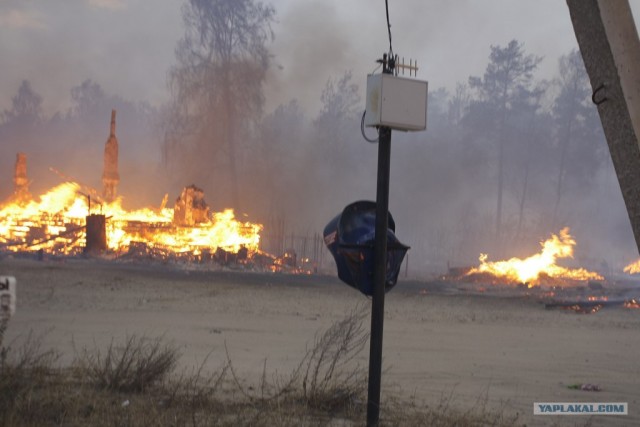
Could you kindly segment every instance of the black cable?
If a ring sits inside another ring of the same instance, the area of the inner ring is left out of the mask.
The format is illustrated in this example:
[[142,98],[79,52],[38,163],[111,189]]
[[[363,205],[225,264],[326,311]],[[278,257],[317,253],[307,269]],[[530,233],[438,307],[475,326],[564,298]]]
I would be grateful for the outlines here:
[[368,138],[365,133],[364,124],[366,112],[366,109],[363,113],[361,121],[361,132],[363,137],[367,142],[374,143],[378,142],[379,138],[373,139]]
[[389,52],[392,57],[393,54],[392,43],[391,28],[389,16],[388,0],[385,0],[386,12],[386,16],[388,29],[389,41],[390,49],[389,47]]

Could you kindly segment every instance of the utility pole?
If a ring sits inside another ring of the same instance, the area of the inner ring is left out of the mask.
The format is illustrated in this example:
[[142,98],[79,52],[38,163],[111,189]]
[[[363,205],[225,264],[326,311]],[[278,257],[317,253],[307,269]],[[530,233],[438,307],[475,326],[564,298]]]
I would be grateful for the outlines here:
[[[385,296],[385,285],[387,274],[387,239],[389,195],[391,136],[391,127],[381,126],[379,130],[376,206],[375,239],[374,254],[375,258],[374,277],[374,289],[372,297],[372,302],[368,391],[367,416],[367,427],[377,426],[379,422],[383,337],[384,310]],[[393,74],[394,60],[385,54],[382,61],[384,74]]]
[[[364,138],[369,142],[378,144],[377,189],[376,202],[360,201],[352,203],[328,223],[323,234],[325,243],[335,259],[339,279],[372,298],[367,413],[367,426],[374,427],[379,425],[385,293],[395,286],[404,257],[409,247],[399,242],[395,234],[395,223],[389,212],[389,194],[391,135],[392,130],[419,131],[426,129],[426,119],[428,82],[393,75],[396,69],[407,70],[412,73],[417,71],[417,65],[411,59],[408,66],[389,50],[390,54],[377,61],[383,65],[383,73],[367,75],[367,108],[362,118],[361,129]],[[365,127],[376,127],[378,134],[378,139],[368,139],[363,131]]]
[[601,0],[567,0],[572,23],[593,91],[592,100],[597,106],[603,129],[634,234],[636,245],[640,251],[640,82],[640,41],[628,0],[611,1]]

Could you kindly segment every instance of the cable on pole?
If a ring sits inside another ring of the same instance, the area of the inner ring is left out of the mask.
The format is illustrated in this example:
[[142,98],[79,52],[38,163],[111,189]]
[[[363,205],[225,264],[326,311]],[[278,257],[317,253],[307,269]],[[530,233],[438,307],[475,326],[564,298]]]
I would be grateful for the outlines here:
[[372,139],[366,136],[365,132],[365,128],[364,123],[365,122],[366,110],[363,113],[361,120],[361,132],[363,137],[367,142],[372,143],[377,143],[379,140],[379,135],[378,138]]
[[385,0],[386,13],[387,25],[389,40],[389,50],[390,56],[393,56],[392,42],[391,27],[389,16],[389,13],[388,0]]

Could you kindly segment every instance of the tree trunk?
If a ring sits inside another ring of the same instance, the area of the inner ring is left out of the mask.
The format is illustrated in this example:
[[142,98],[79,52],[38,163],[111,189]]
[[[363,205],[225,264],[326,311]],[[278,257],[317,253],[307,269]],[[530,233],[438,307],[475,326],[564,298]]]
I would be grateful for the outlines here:
[[502,136],[502,132],[500,132],[499,146],[498,169],[497,196],[496,221],[496,228],[495,233],[496,243],[499,247],[500,244],[501,236],[502,210],[503,197],[504,163],[504,140]]
[[524,209],[528,188],[528,182],[530,167],[530,148],[527,151],[527,158],[525,166],[525,170],[523,187],[522,196],[520,201],[519,212],[519,217],[518,222],[517,231],[516,235],[520,237],[523,220],[524,214]]
[[506,110],[506,99],[507,91],[505,86],[502,96],[501,114],[499,126],[499,142],[498,171],[496,221],[495,239],[498,252],[501,250],[502,212],[503,197],[504,177],[504,160],[505,138]]
[[226,67],[225,86],[224,92],[226,116],[227,119],[225,124],[228,149],[229,170],[230,178],[229,176],[232,207],[236,213],[240,213],[239,179],[237,168],[237,153],[235,143],[235,115],[233,109],[233,104],[231,100],[230,88],[229,67]]
[[556,198],[552,218],[552,227],[557,228],[558,224],[556,224],[559,206],[563,192],[563,186],[566,164],[566,160],[568,148],[572,134],[573,114],[571,117],[567,125],[565,135],[562,142],[560,160],[556,191]]
[[536,110],[538,107],[539,97],[536,106],[532,111],[529,127],[527,142],[526,158],[523,187],[522,196],[520,201],[518,225],[517,227],[516,236],[519,237],[521,233],[522,225],[524,217],[524,208],[528,191],[528,180],[530,172],[531,158],[531,152],[533,143],[535,140],[535,135],[534,133],[536,121]]

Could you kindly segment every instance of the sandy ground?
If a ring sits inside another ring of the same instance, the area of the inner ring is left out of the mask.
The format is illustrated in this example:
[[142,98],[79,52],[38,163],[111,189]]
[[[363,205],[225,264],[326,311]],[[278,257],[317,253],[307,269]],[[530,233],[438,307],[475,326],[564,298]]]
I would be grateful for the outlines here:
[[[386,297],[384,352],[383,400],[391,394],[432,406],[451,396],[452,404],[464,408],[485,405],[509,414],[520,413],[519,420],[529,425],[582,425],[589,421],[594,425],[640,425],[640,310],[604,309],[595,314],[582,315],[560,310],[547,310],[539,303],[530,299],[478,296],[447,292],[426,283],[400,283]],[[73,359],[74,349],[104,347],[113,339],[118,341],[132,334],[163,337],[181,347],[183,367],[199,366],[206,358],[206,369],[216,369],[225,363],[225,344],[237,371],[249,380],[260,378],[265,361],[269,373],[289,374],[298,364],[317,332],[326,328],[361,303],[368,307],[370,300],[333,278],[217,271],[208,272],[158,265],[135,265],[93,260],[35,261],[6,258],[0,260],[0,275],[16,276],[18,284],[18,309],[10,323],[6,339],[11,340],[30,331],[43,336],[44,345],[60,349],[63,362]],[[629,402],[629,416],[563,416],[533,416],[533,402]],[[598,392],[573,391],[566,386],[577,383],[597,383],[604,391]],[[368,364],[368,345],[361,356],[361,364]]]

